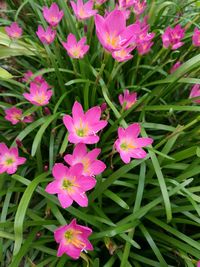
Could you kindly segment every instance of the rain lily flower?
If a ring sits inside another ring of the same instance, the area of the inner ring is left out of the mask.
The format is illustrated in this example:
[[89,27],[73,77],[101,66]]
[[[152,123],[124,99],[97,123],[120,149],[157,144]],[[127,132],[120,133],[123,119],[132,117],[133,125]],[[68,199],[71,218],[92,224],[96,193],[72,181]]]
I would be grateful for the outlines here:
[[93,245],[89,242],[88,237],[92,234],[92,230],[90,228],[77,224],[76,219],[73,219],[70,224],[57,228],[54,232],[54,237],[56,241],[59,245],[57,256],[60,257],[64,254],[66,254],[72,258],[74,259],[78,259],[79,258],[82,251],[91,250],[93,250]]
[[18,149],[16,147],[8,148],[5,143],[0,143],[0,174],[6,172],[9,174],[12,174],[16,172],[19,164],[20,165],[25,164],[26,158],[22,157],[19,157],[18,153]]
[[15,125],[21,121],[28,123],[33,121],[33,116],[27,116],[23,118],[22,115],[22,110],[18,108],[14,107],[12,107],[10,108],[5,110],[5,115],[6,113],[5,119],[9,121],[14,125]]
[[105,18],[99,15],[95,15],[95,23],[97,36],[100,42],[104,48],[108,51],[112,53],[114,51],[120,50],[127,47],[135,38],[135,34],[134,33],[137,26],[134,24],[130,25],[126,28],[126,18],[122,10],[114,10],[108,14]]
[[52,27],[47,27],[46,32],[40,24],[38,27],[38,29],[36,33],[38,37],[43,44],[51,44],[54,40],[56,35],[56,31],[51,28]]
[[82,163],[83,165],[83,170],[82,174],[85,176],[93,176],[98,175],[104,171],[106,167],[106,166],[102,161],[98,160],[97,159],[97,158],[101,151],[101,149],[96,148],[92,150],[89,152],[87,152],[87,148],[85,144],[80,143],[78,144],[77,144],[74,150],[72,155],[68,154],[64,157],[64,160],[71,166],[73,166],[78,163]]
[[17,39],[21,37],[23,31],[21,27],[20,28],[17,22],[13,22],[9,27],[5,27],[5,30],[8,36],[14,39]]
[[[190,93],[189,98],[193,98],[200,97],[200,84],[195,84],[192,88]],[[194,100],[194,102],[199,104],[200,103],[200,99],[198,100]]]
[[[151,49],[151,48],[154,43],[150,41],[144,41],[137,45],[137,50],[139,54],[139,55],[143,55],[148,53]],[[154,37],[154,33],[153,35],[152,39]]]
[[197,267],[200,267],[200,261],[197,262]]
[[137,93],[135,92],[131,92],[130,94],[129,90],[125,90],[124,93],[124,95],[120,94],[119,97],[119,101],[121,106],[124,107],[125,110],[127,110],[133,106],[137,100]]
[[138,136],[140,132],[140,126],[137,122],[124,129],[121,127],[118,128],[118,138],[115,142],[114,146],[119,153],[122,160],[126,164],[130,162],[131,158],[142,159],[140,158],[145,158],[147,154],[146,153],[142,148],[151,144],[152,144],[153,140],[154,139],[148,138],[138,138]]
[[47,192],[50,194],[58,194],[58,198],[60,203],[63,208],[66,208],[72,205],[73,201],[77,203],[82,207],[87,207],[88,205],[88,199],[85,193],[86,191],[90,190],[95,187],[96,181],[93,177],[88,176],[84,176],[82,175],[83,169],[83,164],[77,164],[69,168],[68,168],[61,163],[58,163],[54,165],[52,172],[55,179],[54,181],[48,184],[45,190]]
[[[30,80],[34,74],[32,71],[28,70],[25,74],[24,72],[24,77],[22,79],[23,82],[26,82],[30,81]],[[40,85],[44,82],[46,82],[44,78],[40,75],[36,77],[33,79],[33,82],[38,84]]]
[[133,6],[133,4],[137,1],[135,0],[119,0],[119,4],[120,8],[128,8]]
[[67,50],[68,55],[73,58],[79,59],[84,57],[84,55],[88,52],[89,48],[89,46],[84,44],[86,43],[86,37],[81,38],[77,43],[77,41],[75,35],[74,35],[71,33],[70,33],[67,38],[67,42],[62,42],[63,47]]
[[107,125],[107,121],[103,120],[100,120],[101,114],[101,108],[98,106],[93,107],[90,109],[85,113],[84,112],[81,104],[76,101],[73,106],[72,111],[72,117],[68,115],[64,115],[63,121],[65,126],[69,132],[68,140],[72,143],[78,144],[76,143],[94,144],[98,142],[100,137],[95,134],[97,133],[101,130]]
[[52,4],[49,9],[47,6],[43,7],[43,15],[45,19],[52,27],[56,27],[61,20],[64,15],[64,12],[61,10],[60,12],[58,5],[56,3],[52,3]]
[[174,29],[170,27],[167,27],[167,28],[163,34],[162,37],[163,44],[164,48],[168,48],[169,47],[173,50],[175,50],[182,46],[184,44],[181,40],[184,38],[185,34],[185,29],[183,28],[178,24],[179,25],[176,25]]
[[43,106],[48,104],[51,97],[53,93],[53,91],[51,90],[47,90],[49,89],[49,85],[47,83],[43,83],[40,85],[37,84],[33,82],[31,82],[30,85],[30,93],[24,93],[23,95],[28,101],[37,106]]
[[136,15],[141,15],[145,10],[147,6],[146,0],[145,0],[142,2],[139,1],[141,0],[135,0],[133,4],[133,10]]
[[200,47],[200,30],[196,27],[195,26],[194,32],[192,37],[193,45],[197,47]]
[[118,62],[122,62],[130,60],[132,57],[133,59],[133,55],[132,55],[129,53],[133,51],[135,47],[130,47],[128,48],[122,48],[121,50],[115,51],[112,53],[112,57],[118,61]]
[[93,9],[94,2],[91,0],[85,3],[81,0],[77,0],[77,3],[73,2],[75,1],[70,1],[72,8],[76,16],[79,20],[85,20],[95,15],[98,11]]
[[171,74],[177,70],[182,64],[180,61],[178,61],[171,67],[170,72]]

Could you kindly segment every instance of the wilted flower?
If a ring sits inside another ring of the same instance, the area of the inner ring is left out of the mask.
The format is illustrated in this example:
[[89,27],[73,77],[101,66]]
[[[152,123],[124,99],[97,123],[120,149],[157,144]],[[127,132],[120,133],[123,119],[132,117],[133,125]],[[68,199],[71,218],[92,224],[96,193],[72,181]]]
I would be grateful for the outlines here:
[[56,31],[51,28],[52,27],[47,27],[46,32],[40,24],[38,27],[38,29],[36,33],[38,37],[43,44],[51,44],[54,40],[56,35]]
[[175,50],[182,46],[184,44],[181,40],[184,38],[185,34],[185,29],[183,28],[178,24],[179,25],[176,25],[174,29],[170,27],[167,27],[167,28],[163,34],[162,36],[163,46],[166,48],[170,47],[173,50]]
[[73,219],[71,223],[67,225],[59,227],[54,232],[54,237],[57,243],[59,243],[59,247],[58,249],[57,256],[60,257],[64,254],[66,254],[72,258],[74,259],[78,259],[79,258],[82,251],[91,250],[93,250],[93,245],[89,242],[88,237],[92,234],[92,230],[90,228],[80,225],[76,224],[76,219]]
[[17,22],[13,22],[9,27],[5,27],[5,30],[8,36],[14,39],[17,39],[21,37],[23,31],[21,27],[20,28]]
[[89,1],[85,3],[81,0],[77,0],[77,3],[76,3],[72,1],[70,1],[72,8],[76,16],[79,20],[85,20],[93,16],[98,12],[97,10],[93,10],[94,1],[90,0]]
[[125,111],[126,110],[130,108],[134,105],[137,100],[137,93],[135,92],[131,92],[130,94],[129,90],[125,90],[124,93],[124,95],[120,94],[119,97],[119,101],[121,106],[124,107]]
[[194,32],[192,37],[193,45],[197,47],[199,47],[200,45],[200,30],[196,27],[195,26]]
[[135,0],[133,4],[133,10],[136,15],[141,15],[143,13],[147,6],[146,0],[145,0],[142,2],[139,1],[141,0]]
[[24,93],[23,95],[28,101],[37,106],[43,106],[48,104],[51,97],[53,93],[53,91],[52,90],[48,90],[49,86],[47,83],[43,83],[40,85],[37,84],[33,82],[31,82],[30,85],[30,93]]
[[105,18],[99,15],[96,15],[95,18],[96,32],[99,40],[102,45],[107,51],[111,52],[115,51],[120,50],[127,47],[134,39],[135,41],[135,31],[136,25],[134,24],[130,25],[126,27],[126,18],[124,15],[123,11],[118,10],[114,10],[108,14]]
[[19,157],[18,153],[18,149],[16,147],[8,148],[5,143],[0,143],[0,174],[6,172],[9,174],[12,174],[16,172],[19,164],[20,165],[25,164],[26,158],[22,157]]
[[138,136],[140,132],[140,126],[137,122],[124,129],[121,127],[118,128],[118,137],[119,137],[115,142],[114,146],[116,149],[120,154],[120,156],[124,163],[129,163],[132,157],[133,158],[140,159],[146,157],[146,152],[141,148],[152,144],[153,140],[152,138],[138,138]]
[[21,121],[28,123],[33,121],[33,116],[30,115],[23,118],[22,115],[22,110],[18,108],[14,107],[12,107],[10,108],[5,110],[5,115],[6,113],[5,119],[9,121],[14,125],[15,125]]
[[[190,93],[189,98],[193,98],[200,97],[200,84],[195,84],[192,88]],[[198,100],[194,100],[194,102],[199,103],[200,103],[200,99]]]
[[135,47],[129,47],[127,48],[122,48],[121,50],[115,51],[112,53],[112,57],[118,61],[118,62],[122,62],[130,60],[132,57],[133,59],[133,55],[132,55],[129,53],[133,51]]
[[101,151],[101,149],[97,148],[94,149],[88,152],[87,153],[87,148],[85,144],[79,143],[81,144],[77,144],[76,147],[75,147],[72,155],[68,154],[64,157],[64,160],[71,166],[73,166],[78,163],[82,163],[83,165],[83,170],[82,174],[88,176],[93,176],[98,175],[104,171],[106,167],[106,166],[102,161],[98,160],[97,159]]
[[56,27],[61,20],[64,15],[64,12],[61,10],[60,12],[58,5],[56,3],[52,3],[52,4],[49,9],[47,6],[43,7],[43,15],[45,19],[51,26]]
[[182,63],[179,61],[177,61],[172,67],[170,70],[170,72],[171,74],[177,70],[181,65]]
[[80,59],[78,58],[83,58],[86,53],[88,52],[89,48],[89,46],[84,44],[86,43],[86,37],[81,38],[77,43],[77,41],[75,36],[71,33],[70,33],[67,38],[67,42],[62,42],[63,46],[67,51],[70,57]]
[[72,111],[72,117],[68,115],[65,115],[63,119],[64,124],[67,129],[68,129],[69,133],[68,139],[71,143],[75,143],[75,144],[79,143],[92,144],[97,143],[99,140],[99,136],[95,135],[101,130],[107,125],[107,121],[103,120],[100,120],[101,114],[101,108],[97,106],[93,107],[90,109],[85,113],[83,111],[82,105],[76,101],[73,106]]
[[72,205],[73,201],[77,202],[81,207],[85,207],[88,206],[88,199],[85,193],[87,191],[95,187],[96,181],[93,177],[88,176],[84,176],[82,175],[83,169],[83,164],[77,164],[69,168],[68,168],[61,163],[58,163],[54,165],[52,172],[55,179],[54,181],[48,184],[45,190],[47,192],[50,194],[58,194],[58,198],[60,203],[63,208],[66,208]]

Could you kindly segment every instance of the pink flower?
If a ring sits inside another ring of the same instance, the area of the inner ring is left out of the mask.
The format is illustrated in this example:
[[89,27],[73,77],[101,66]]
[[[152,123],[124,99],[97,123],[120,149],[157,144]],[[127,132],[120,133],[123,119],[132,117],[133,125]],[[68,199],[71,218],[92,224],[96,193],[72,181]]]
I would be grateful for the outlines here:
[[20,165],[21,165],[25,163],[26,159],[23,157],[19,157],[18,154],[18,150],[16,147],[8,148],[5,143],[0,143],[0,174],[6,172],[9,174],[12,174],[16,172],[19,164]]
[[86,43],[86,37],[81,38],[77,43],[77,41],[75,35],[74,35],[71,33],[70,33],[67,38],[67,42],[62,42],[63,47],[67,50],[68,54],[70,57],[79,59],[84,57],[84,55],[88,52],[89,48],[89,46],[84,44]]
[[135,92],[130,93],[129,90],[125,90],[124,93],[124,95],[120,94],[119,97],[119,101],[121,106],[124,107],[125,110],[127,110],[133,106],[137,100],[137,93]]
[[76,224],[76,219],[73,219],[71,223],[67,225],[59,227],[54,232],[54,237],[57,243],[59,243],[59,247],[58,249],[57,256],[60,257],[64,254],[66,254],[72,258],[74,259],[78,259],[79,258],[82,251],[89,250],[93,250],[93,245],[89,242],[88,237],[92,234],[92,230],[90,228],[80,225]]
[[171,67],[170,72],[171,74],[177,70],[182,64],[180,61],[178,61]]
[[102,161],[98,160],[97,159],[97,158],[101,151],[101,149],[96,148],[92,150],[89,152],[87,152],[87,148],[85,144],[84,144],[81,143],[77,144],[74,150],[72,155],[68,154],[64,157],[64,160],[71,166],[73,166],[78,163],[82,163],[83,167],[83,172],[81,173],[85,176],[93,176],[98,175],[104,171],[106,167],[106,166]]
[[47,6],[43,7],[43,15],[45,19],[51,26],[56,27],[61,20],[64,15],[64,12],[61,10],[60,12],[58,5],[56,3],[52,3],[52,4],[49,9]]
[[119,0],[119,4],[120,8],[128,8],[133,6],[133,4],[137,1],[135,0]]
[[[200,97],[200,84],[195,84],[192,88],[190,93],[189,98],[193,98]],[[200,103],[200,99],[199,100],[195,100],[192,102]]]
[[5,110],[5,115],[6,113],[5,119],[9,121],[14,125],[15,125],[21,121],[25,122],[29,123],[27,122],[31,122],[33,121],[33,117],[30,115],[31,116],[27,116],[23,118],[22,115],[22,110],[18,108],[14,107],[12,107],[10,108]]
[[167,27],[167,28],[163,34],[162,36],[163,46],[166,48],[171,47],[172,50],[175,50],[182,46],[184,43],[180,41],[184,38],[185,34],[185,29],[183,28],[178,24],[179,25],[176,25],[174,29],[170,27]]
[[81,0],[77,0],[77,3],[76,3],[72,1],[70,1],[72,8],[76,16],[79,20],[85,20],[93,16],[98,12],[97,10],[93,10],[93,6],[94,4],[92,0],[89,0],[89,1],[85,3]]
[[37,84],[33,82],[31,82],[30,85],[30,93],[24,93],[23,95],[28,101],[37,106],[43,106],[48,104],[51,97],[53,93],[53,91],[52,90],[48,90],[49,86],[47,83],[43,83],[40,85]]
[[145,10],[147,6],[146,0],[145,0],[142,2],[139,1],[141,0],[135,0],[133,4],[133,10],[136,15],[141,15]]
[[126,18],[123,11],[118,10],[114,10],[108,14],[105,18],[99,15],[95,15],[95,23],[97,36],[100,42],[104,48],[108,51],[112,53],[114,51],[120,50],[127,47],[135,38],[135,34],[134,34],[136,26],[135,24],[130,25],[126,28]]
[[107,125],[107,121],[103,120],[100,120],[101,114],[101,108],[97,106],[94,107],[90,109],[85,113],[83,111],[81,104],[76,101],[73,106],[72,111],[72,117],[68,115],[64,115],[63,121],[65,126],[69,132],[68,140],[72,143],[78,144],[76,143],[94,144],[98,142],[100,137],[95,134],[97,133],[101,130]]
[[52,172],[55,179],[54,181],[48,184],[45,190],[47,192],[50,194],[58,194],[58,198],[60,203],[63,208],[66,208],[72,205],[73,201],[77,203],[82,207],[87,207],[88,205],[88,199],[85,193],[86,191],[90,190],[95,187],[96,181],[93,177],[88,176],[84,176],[82,175],[83,169],[83,165],[81,164],[77,164],[69,168],[68,168],[61,163],[58,163],[54,165]]
[[197,262],[197,267],[200,267],[200,261]]
[[21,37],[23,31],[21,27],[19,27],[18,23],[14,22],[8,27],[5,27],[5,30],[8,36],[14,39],[17,39]]
[[[24,77],[22,79],[23,82],[27,82],[30,81],[30,80],[34,74],[32,71],[28,70],[25,74],[24,72]],[[34,82],[40,85],[44,82],[46,82],[44,78],[40,75],[36,77],[33,79],[33,83]]]
[[[151,48],[154,43],[150,41],[144,41],[137,45],[137,48],[139,55],[143,55],[148,53],[151,49]],[[154,34],[151,35],[154,37]]]
[[112,57],[118,61],[118,62],[122,62],[127,61],[132,58],[134,58],[132,57],[134,56],[129,53],[133,51],[135,47],[130,47],[128,48],[122,48],[121,50],[115,51],[112,53]]
[[38,37],[43,44],[51,44],[54,40],[56,35],[56,31],[51,28],[52,27],[47,27],[46,32],[40,24],[38,27],[38,29],[36,33]]
[[194,32],[192,37],[193,45],[197,47],[200,47],[200,30],[196,27],[195,26]]
[[146,157],[146,152],[141,148],[152,144],[153,140],[154,139],[148,138],[138,138],[138,136],[140,132],[140,125],[137,123],[135,123],[124,129],[120,127],[118,129],[118,137],[119,137],[115,142],[114,146],[119,153],[121,158],[124,163],[129,163],[131,158],[141,159]]

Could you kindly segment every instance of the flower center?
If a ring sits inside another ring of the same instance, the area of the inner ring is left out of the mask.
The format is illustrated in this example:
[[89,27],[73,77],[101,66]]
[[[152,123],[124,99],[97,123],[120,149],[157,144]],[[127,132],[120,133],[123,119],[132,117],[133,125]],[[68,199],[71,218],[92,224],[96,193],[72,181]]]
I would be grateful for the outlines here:
[[65,178],[62,185],[63,189],[68,190],[73,186],[73,184],[70,180],[66,179]]
[[75,58],[79,58],[81,51],[80,47],[73,47],[71,51],[71,52]]
[[4,163],[6,167],[8,167],[12,166],[15,162],[15,158],[9,155],[10,156],[6,156]]
[[84,172],[87,173],[89,172],[90,160],[88,158],[84,158],[81,160],[81,164],[82,163],[84,168]]
[[124,143],[121,144],[120,147],[123,151],[128,151],[128,150],[136,148],[136,146],[132,145],[134,144],[124,142]]
[[80,240],[78,235],[83,234],[81,233],[83,232],[72,229],[70,229],[66,231],[64,235],[67,242],[70,243],[76,247],[82,249],[84,249],[86,245],[85,244],[84,242]]
[[108,44],[114,48],[116,48],[118,46],[119,38],[120,37],[113,35],[108,34],[110,33],[106,33],[106,40]]
[[53,16],[51,18],[52,23],[53,22],[58,22],[58,21],[57,17]]
[[13,117],[14,120],[20,120],[21,119],[21,115],[17,113],[13,113],[12,117]]
[[46,99],[46,95],[42,92],[42,93],[37,92],[34,96],[33,99],[34,101],[40,104],[43,104],[44,103]]
[[84,9],[82,7],[79,11],[79,16],[81,17],[85,17],[86,15],[86,13]]

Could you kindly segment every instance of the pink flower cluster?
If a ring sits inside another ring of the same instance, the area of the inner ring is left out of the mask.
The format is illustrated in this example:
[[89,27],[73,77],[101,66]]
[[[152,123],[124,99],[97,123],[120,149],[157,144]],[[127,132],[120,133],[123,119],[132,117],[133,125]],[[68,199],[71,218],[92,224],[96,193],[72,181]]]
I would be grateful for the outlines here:
[[40,25],[39,24],[38,29],[36,33],[38,37],[42,43],[47,45],[51,44],[54,40],[56,35],[56,31],[55,29],[58,25],[64,15],[64,13],[62,10],[60,11],[58,6],[56,3],[52,3],[52,4],[49,9],[47,6],[43,7],[43,16],[50,26],[47,27],[46,30]]
[[[43,106],[48,104],[53,92],[54,91],[50,90],[50,86],[45,80],[42,76],[36,76],[30,84],[29,93],[25,93],[23,94],[24,98],[34,105],[39,106]],[[27,71],[24,75],[24,77],[21,81],[28,82],[32,79],[33,74],[31,71]]]

